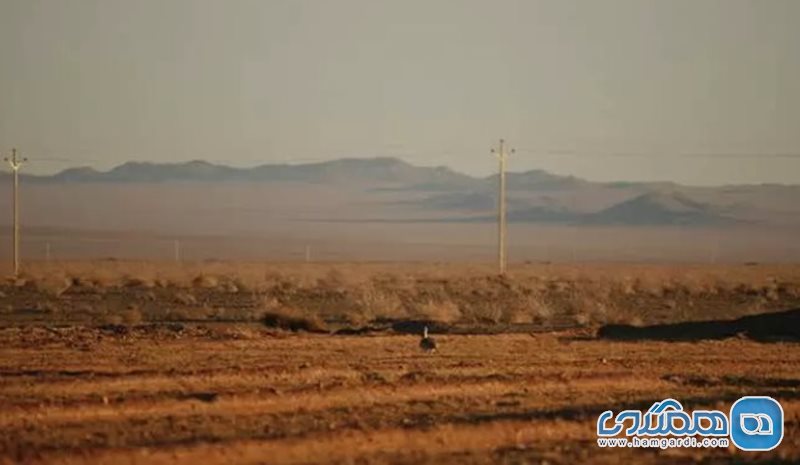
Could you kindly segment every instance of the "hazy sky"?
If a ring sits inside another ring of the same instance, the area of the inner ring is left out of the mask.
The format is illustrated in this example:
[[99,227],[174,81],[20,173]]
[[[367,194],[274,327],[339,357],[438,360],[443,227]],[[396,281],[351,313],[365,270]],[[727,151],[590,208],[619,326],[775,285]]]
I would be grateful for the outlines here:
[[70,165],[92,165],[104,169],[127,160],[179,161],[199,158],[243,166],[269,162],[391,155],[424,165],[444,164],[472,174],[487,174],[496,167],[487,150],[501,136],[520,149],[510,164],[513,170],[537,168],[599,180],[672,180],[696,184],[747,182],[800,182],[800,0],[586,0],[582,1],[352,0],[223,1],[219,0],[0,0],[0,150],[21,147],[30,158],[48,159],[29,164],[30,172],[51,172]]

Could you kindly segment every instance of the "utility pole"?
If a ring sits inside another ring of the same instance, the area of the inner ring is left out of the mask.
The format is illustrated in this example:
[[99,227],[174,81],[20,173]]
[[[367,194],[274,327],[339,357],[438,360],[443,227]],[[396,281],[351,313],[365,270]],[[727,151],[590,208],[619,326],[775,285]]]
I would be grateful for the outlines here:
[[719,253],[719,238],[715,236],[713,239],[712,247],[711,245],[710,250],[710,261],[712,264],[716,264],[717,262],[718,257]]
[[10,159],[6,157],[4,160],[9,163],[13,172],[13,244],[12,248],[13,252],[13,264],[14,276],[18,276],[19,272],[19,207],[18,196],[19,180],[18,173],[23,163],[27,161],[26,157],[18,160],[16,148],[12,148],[12,156]]
[[[500,139],[498,149],[492,149],[490,152],[496,155],[499,161],[498,209],[498,263],[500,275],[505,274],[507,262],[506,243],[506,200],[505,196],[506,186],[506,164],[509,153],[506,150],[504,139]],[[510,153],[513,154],[515,150],[511,149]]]

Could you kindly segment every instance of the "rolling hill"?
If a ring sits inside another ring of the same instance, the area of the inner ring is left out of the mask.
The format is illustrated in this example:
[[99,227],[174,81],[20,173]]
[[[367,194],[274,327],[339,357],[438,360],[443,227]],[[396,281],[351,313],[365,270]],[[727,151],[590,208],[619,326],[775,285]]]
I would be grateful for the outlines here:
[[734,218],[726,217],[713,206],[696,201],[678,192],[667,192],[655,191],[646,193],[593,214],[581,218],[582,222],[590,224],[619,225],[683,225],[687,226],[716,225],[722,225],[737,222]]
[[[364,159],[348,158],[308,164],[266,164],[250,168],[237,168],[198,160],[182,163],[161,164],[144,162],[128,162],[107,171],[99,171],[89,167],[71,168],[50,176],[22,175],[23,184],[47,186],[66,198],[81,192],[79,203],[100,201],[106,192],[128,186],[130,191],[154,193],[163,190],[157,197],[168,204],[176,189],[187,192],[198,186],[198,193],[233,190],[239,193],[233,207],[229,202],[219,207],[229,209],[239,205],[252,211],[269,211],[272,216],[279,214],[256,201],[245,200],[251,195],[280,197],[282,211],[311,215],[313,198],[304,200],[302,209],[295,204],[300,201],[295,191],[325,192],[323,215],[343,215],[335,205],[354,207],[357,213],[370,213],[370,218],[399,220],[423,217],[431,221],[460,221],[489,222],[495,220],[497,176],[474,177],[443,167],[416,166],[396,158],[380,157]],[[696,187],[667,183],[621,182],[605,183],[558,175],[541,170],[507,173],[509,222],[523,223],[642,226],[684,225],[717,226],[740,222],[788,225],[800,225],[800,186],[753,185],[743,186]],[[9,174],[3,172],[0,182],[7,182]],[[212,201],[207,208],[210,213],[216,210]],[[95,185],[92,195],[83,193]]]

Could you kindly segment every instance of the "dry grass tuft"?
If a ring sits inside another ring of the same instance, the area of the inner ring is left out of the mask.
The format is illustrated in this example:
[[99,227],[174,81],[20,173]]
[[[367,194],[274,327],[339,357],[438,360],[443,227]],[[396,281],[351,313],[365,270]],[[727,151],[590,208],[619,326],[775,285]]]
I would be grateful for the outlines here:
[[262,316],[262,323],[266,326],[272,328],[292,331],[295,332],[302,331],[306,332],[323,333],[329,332],[328,328],[322,320],[316,315],[309,314],[291,307],[284,306],[271,310],[265,311]]
[[201,288],[210,289],[215,288],[219,286],[219,281],[216,277],[204,274],[200,274],[192,280],[192,286]]
[[67,277],[62,275],[63,276],[49,276],[39,280],[36,283],[36,288],[48,295],[58,298],[71,288],[72,284],[72,280],[68,279]]
[[362,314],[364,319],[368,320],[381,319],[399,319],[407,317],[408,313],[399,297],[393,292],[381,290],[374,285],[369,285],[358,290],[354,298],[358,311]]
[[534,322],[534,319],[531,313],[519,310],[513,310],[508,315],[507,322],[513,324],[529,324]]
[[137,308],[133,307],[122,311],[120,315],[122,322],[127,325],[136,325],[142,322],[143,318],[141,311]]
[[414,312],[417,317],[428,320],[445,323],[451,323],[461,319],[462,314],[458,306],[451,301],[438,301],[428,300],[421,303],[416,307]]
[[135,276],[127,276],[123,278],[122,286],[130,288],[138,288],[151,289],[156,286],[155,281],[151,279]]

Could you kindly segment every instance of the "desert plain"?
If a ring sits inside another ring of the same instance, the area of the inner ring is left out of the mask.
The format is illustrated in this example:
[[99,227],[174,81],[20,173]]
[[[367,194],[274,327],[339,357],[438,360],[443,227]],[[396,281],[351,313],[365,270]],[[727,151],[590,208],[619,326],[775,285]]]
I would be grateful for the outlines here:
[[[624,324],[634,328],[707,320],[725,321],[794,309],[800,305],[800,268],[792,265],[734,264],[722,265],[514,264],[506,276],[497,276],[490,264],[197,262],[179,263],[104,261],[30,263],[19,278],[6,280],[0,288],[0,463],[548,463],[796,463],[800,458],[800,345],[790,338],[751,337],[746,329],[723,337],[685,332],[670,340],[658,337],[630,340],[602,337],[604,324]],[[755,453],[734,449],[601,449],[596,442],[596,418],[603,410],[643,409],[669,396],[680,400],[686,409],[711,408],[726,411],[742,395],[769,395],[780,401],[786,415],[783,444],[771,452]],[[439,347],[435,354],[418,349],[421,325],[429,325]]]

